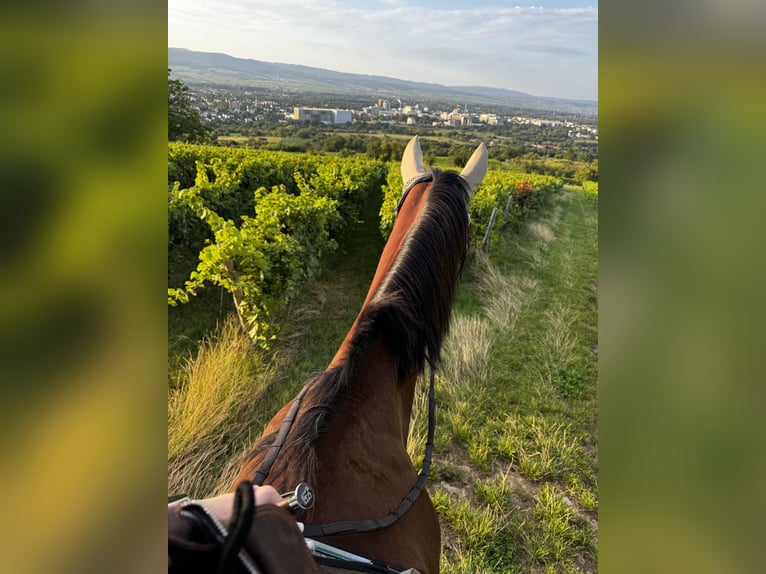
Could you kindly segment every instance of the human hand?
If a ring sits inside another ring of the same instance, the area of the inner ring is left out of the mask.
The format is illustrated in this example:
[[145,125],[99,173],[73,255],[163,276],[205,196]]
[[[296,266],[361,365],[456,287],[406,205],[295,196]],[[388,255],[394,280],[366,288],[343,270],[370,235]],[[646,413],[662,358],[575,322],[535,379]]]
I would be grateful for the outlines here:
[[[230,523],[233,506],[234,496],[233,492],[201,500],[205,507],[226,525]],[[253,486],[256,507],[267,504],[271,504],[275,505],[282,500],[281,495],[271,486],[267,485],[265,486]]]

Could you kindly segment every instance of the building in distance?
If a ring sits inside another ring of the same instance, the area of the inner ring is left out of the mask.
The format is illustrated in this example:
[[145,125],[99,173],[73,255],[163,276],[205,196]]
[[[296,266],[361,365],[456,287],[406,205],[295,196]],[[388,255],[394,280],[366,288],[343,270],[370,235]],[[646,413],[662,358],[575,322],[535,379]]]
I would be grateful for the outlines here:
[[503,122],[498,118],[497,114],[491,113],[481,113],[479,116],[479,121],[488,125],[498,125]]
[[324,124],[340,124],[352,122],[352,112],[349,110],[345,110],[321,108],[294,107],[293,119],[300,121],[318,121]]

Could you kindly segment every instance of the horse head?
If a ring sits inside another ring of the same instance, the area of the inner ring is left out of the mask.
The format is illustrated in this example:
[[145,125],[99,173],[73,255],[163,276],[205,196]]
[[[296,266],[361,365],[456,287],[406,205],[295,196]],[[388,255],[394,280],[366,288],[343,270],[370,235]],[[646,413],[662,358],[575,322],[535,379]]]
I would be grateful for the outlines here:
[[[414,136],[408,143],[403,153],[401,168],[402,179],[404,183],[403,192],[418,178],[426,175],[423,160],[422,149],[420,145],[419,136]],[[476,149],[462,170],[460,174],[467,182],[471,191],[471,195],[475,192],[486,174],[488,167],[488,154],[486,145],[482,142]]]

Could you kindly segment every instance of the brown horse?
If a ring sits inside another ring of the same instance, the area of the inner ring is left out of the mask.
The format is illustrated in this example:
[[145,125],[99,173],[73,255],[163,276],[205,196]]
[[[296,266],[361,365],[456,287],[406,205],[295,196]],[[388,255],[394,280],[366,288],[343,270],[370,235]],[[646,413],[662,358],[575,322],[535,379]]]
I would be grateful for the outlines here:
[[[441,346],[447,331],[455,287],[467,247],[468,201],[487,171],[487,149],[481,143],[461,173],[435,170],[428,175],[423,167],[421,150],[417,135],[406,147],[401,164],[404,187],[398,215],[361,310],[328,368],[306,386],[292,414],[290,402],[274,416],[242,468],[237,481],[253,479],[266,457],[276,455],[264,481],[262,468],[259,481],[286,492],[302,481],[309,483],[315,491],[316,506],[297,517],[307,525],[378,519],[394,512],[419,478],[406,449],[416,379],[428,362],[433,370],[438,364]],[[346,533],[342,528],[319,540],[403,568],[415,568],[423,574],[439,572],[440,526],[432,503],[425,490],[393,524],[367,532]],[[294,421],[284,437],[276,439],[286,417]]]

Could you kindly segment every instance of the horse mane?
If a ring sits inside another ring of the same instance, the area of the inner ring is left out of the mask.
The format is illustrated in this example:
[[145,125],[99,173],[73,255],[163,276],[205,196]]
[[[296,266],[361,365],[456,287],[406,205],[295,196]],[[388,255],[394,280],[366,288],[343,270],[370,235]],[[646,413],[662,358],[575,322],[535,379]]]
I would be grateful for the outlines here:
[[[370,302],[361,313],[349,345],[345,360],[338,365],[319,374],[309,384],[296,419],[281,452],[270,470],[271,482],[278,490],[291,487],[283,482],[285,476],[303,476],[302,480],[315,484],[317,465],[314,446],[325,430],[338,404],[344,397],[371,345],[381,335],[395,358],[399,381],[422,372],[427,360],[434,369],[439,363],[442,343],[447,333],[456,284],[467,250],[469,188],[467,182],[455,172],[434,169],[430,193],[418,219],[411,227],[389,271]],[[276,432],[260,438],[246,458],[250,462],[273,443]]]

